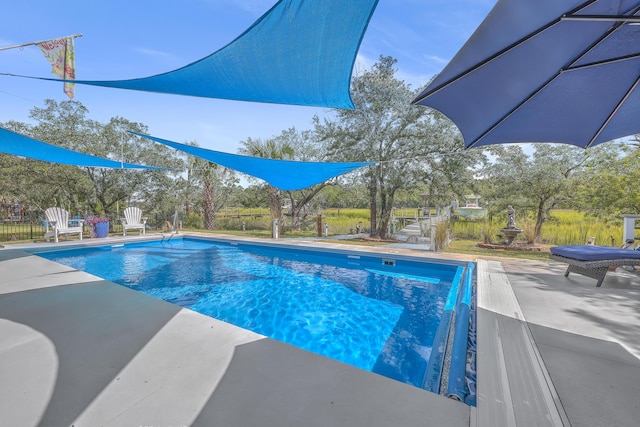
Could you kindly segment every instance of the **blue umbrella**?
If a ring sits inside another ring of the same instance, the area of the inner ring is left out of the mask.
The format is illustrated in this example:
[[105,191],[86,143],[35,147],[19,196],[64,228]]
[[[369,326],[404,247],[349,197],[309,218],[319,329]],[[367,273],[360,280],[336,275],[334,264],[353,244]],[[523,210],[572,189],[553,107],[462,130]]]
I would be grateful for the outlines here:
[[585,148],[640,132],[640,50],[640,0],[500,0],[471,37],[446,67],[412,103],[432,107],[449,117],[462,132],[466,148],[502,143],[525,142],[554,142],[570,144]]

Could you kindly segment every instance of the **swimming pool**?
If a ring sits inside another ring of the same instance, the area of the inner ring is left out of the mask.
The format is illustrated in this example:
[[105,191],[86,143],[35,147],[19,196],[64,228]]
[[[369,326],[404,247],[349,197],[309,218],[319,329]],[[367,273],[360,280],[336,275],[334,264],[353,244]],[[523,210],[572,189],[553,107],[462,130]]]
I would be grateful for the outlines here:
[[344,251],[323,251],[230,242],[196,238],[179,238],[166,241],[149,241],[116,246],[101,246],[36,253],[41,256],[178,305],[299,347],[408,384],[438,392],[431,383],[439,381],[445,350],[450,318],[466,268],[465,264],[437,264],[404,257],[390,257]]

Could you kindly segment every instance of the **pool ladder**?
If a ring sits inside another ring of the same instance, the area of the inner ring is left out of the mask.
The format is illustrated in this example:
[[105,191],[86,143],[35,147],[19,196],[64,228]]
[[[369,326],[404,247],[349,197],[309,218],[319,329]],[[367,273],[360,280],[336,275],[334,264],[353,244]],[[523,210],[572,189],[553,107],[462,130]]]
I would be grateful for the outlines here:
[[[173,222],[171,230],[171,233],[166,240],[168,242],[175,235],[180,233],[178,233],[177,220],[178,216],[177,207],[173,216]],[[163,232],[163,237],[161,241],[162,244],[165,240],[166,235]]]

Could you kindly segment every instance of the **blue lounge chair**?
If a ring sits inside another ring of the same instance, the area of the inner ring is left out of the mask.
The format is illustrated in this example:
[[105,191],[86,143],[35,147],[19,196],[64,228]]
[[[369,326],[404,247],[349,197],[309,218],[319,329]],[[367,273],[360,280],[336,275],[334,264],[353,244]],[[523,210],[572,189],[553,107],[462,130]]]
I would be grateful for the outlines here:
[[640,265],[640,251],[603,246],[587,245],[577,245],[573,246],[561,246],[551,247],[550,252],[550,259],[569,264],[565,274],[566,278],[571,272],[583,275],[598,280],[596,286],[600,288],[610,266],[631,266]]

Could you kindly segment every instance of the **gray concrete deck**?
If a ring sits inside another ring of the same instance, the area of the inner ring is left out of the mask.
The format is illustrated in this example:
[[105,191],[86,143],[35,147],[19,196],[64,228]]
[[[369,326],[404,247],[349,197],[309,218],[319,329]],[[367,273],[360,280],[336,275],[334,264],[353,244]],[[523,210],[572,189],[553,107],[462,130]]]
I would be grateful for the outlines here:
[[[337,362],[198,314],[24,252],[18,244],[0,250],[0,425],[17,426],[178,426],[187,425],[220,426],[507,426],[512,425],[635,426],[640,418],[640,277],[624,272],[609,274],[601,288],[596,288],[593,280],[580,276],[563,277],[564,265],[552,262],[492,258],[479,262],[479,288],[488,291],[479,300],[478,410],[455,401]],[[355,250],[465,260],[469,257],[393,248],[349,248]],[[330,243],[295,241],[286,244],[332,247]],[[86,243],[116,243],[123,239],[92,239]],[[482,344],[480,332],[492,338]]]
[[596,280],[577,275],[563,276],[567,264],[552,262],[523,261],[512,259],[504,259],[503,264],[534,339],[565,412],[572,426],[640,426],[640,277],[620,269],[614,273],[608,273],[601,288],[595,288]]

